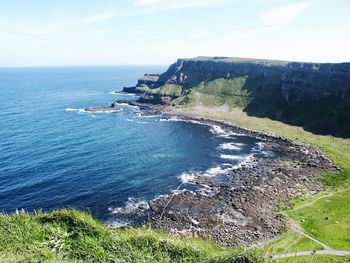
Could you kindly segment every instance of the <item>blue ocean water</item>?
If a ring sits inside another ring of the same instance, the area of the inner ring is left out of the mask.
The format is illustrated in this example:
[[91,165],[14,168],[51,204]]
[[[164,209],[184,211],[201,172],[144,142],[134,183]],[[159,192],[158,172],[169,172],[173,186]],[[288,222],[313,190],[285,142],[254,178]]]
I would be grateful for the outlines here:
[[[89,211],[96,217],[109,222],[123,223],[123,213],[128,213],[137,203],[149,200],[163,194],[168,194],[194,173],[213,175],[228,164],[237,164],[252,153],[256,149],[259,142],[255,139],[243,136],[228,135],[218,127],[211,127],[195,123],[141,117],[136,114],[139,110],[126,105],[121,105],[121,110],[114,113],[88,113],[80,110],[87,107],[107,105],[115,99],[136,99],[135,96],[111,94],[112,91],[121,90],[123,86],[134,85],[138,77],[147,72],[163,72],[166,67],[127,66],[129,67],[82,67],[48,68],[0,68],[0,211],[11,213],[17,209],[34,210],[49,210],[62,207],[78,208]],[[181,188],[187,188],[185,183]]]

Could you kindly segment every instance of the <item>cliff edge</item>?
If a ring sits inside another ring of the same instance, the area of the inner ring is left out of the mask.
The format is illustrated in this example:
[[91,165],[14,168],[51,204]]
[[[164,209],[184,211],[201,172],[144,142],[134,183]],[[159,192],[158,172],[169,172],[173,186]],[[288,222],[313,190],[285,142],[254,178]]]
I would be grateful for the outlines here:
[[219,57],[198,57],[190,59],[179,59],[169,67],[167,71],[161,74],[147,74],[139,79],[135,87],[123,88],[128,92],[143,93],[139,101],[144,103],[197,106],[221,106],[225,105],[228,110],[238,106],[250,115],[269,118],[294,125],[302,126],[307,130],[320,134],[329,134],[341,137],[350,137],[350,63],[313,63],[255,59]]

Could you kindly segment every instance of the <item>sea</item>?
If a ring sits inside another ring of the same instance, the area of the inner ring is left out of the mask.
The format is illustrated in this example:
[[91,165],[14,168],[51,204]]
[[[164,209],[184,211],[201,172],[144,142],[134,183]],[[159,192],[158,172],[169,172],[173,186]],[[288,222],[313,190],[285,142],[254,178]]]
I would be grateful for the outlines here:
[[246,161],[259,151],[260,140],[239,134],[230,133],[218,126],[188,121],[183,121],[175,117],[168,119],[158,116],[143,116],[140,109],[123,104],[119,105],[120,109],[112,113],[94,112],[86,112],[84,108],[96,106],[108,106],[113,100],[124,99],[133,100],[139,98],[134,94],[114,94],[125,86],[135,85],[139,77],[146,73],[160,73],[166,70],[165,66],[93,66],[83,67],[0,68],[0,212],[11,213],[18,211],[48,211],[59,208],[76,208],[87,212],[111,226],[117,227],[133,223],[133,217],[127,216],[141,207],[147,207],[149,201],[161,195],[171,194],[177,191],[196,191],[192,181],[194,175],[205,176],[213,176],[225,172],[227,167],[237,166]]

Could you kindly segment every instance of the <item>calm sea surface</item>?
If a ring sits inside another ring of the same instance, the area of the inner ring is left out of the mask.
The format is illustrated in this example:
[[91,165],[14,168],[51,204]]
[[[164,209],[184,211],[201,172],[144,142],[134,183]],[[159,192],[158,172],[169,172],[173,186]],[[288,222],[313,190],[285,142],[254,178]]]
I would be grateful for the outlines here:
[[[221,171],[225,165],[238,163],[257,151],[258,141],[249,137],[229,135],[216,127],[178,121],[167,121],[157,118],[141,118],[136,114],[139,110],[126,105],[121,105],[121,110],[114,113],[88,113],[81,110],[87,107],[106,105],[116,99],[136,99],[136,96],[111,94],[112,91],[121,90],[123,86],[134,85],[138,77],[145,73],[165,71],[166,67],[128,67],[77,67],[55,68],[0,68],[0,211],[11,212],[22,208],[28,211],[39,210],[49,210],[62,207],[78,208],[89,211],[96,217],[116,225],[125,223],[127,219],[124,214],[128,213],[138,204],[164,194],[168,194],[194,173],[211,175]],[[191,186],[185,183],[181,189]]]

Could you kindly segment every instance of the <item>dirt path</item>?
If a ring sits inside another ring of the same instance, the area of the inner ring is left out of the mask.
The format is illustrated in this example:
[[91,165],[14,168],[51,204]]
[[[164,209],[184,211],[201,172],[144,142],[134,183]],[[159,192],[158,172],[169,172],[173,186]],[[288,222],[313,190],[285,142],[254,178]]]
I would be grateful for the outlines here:
[[277,255],[273,256],[273,259],[281,259],[285,258],[301,256],[314,255],[327,255],[346,256],[350,256],[350,251],[343,251],[328,249],[324,250],[312,251],[310,251],[294,252],[282,254]]
[[330,197],[334,195],[335,193],[336,192],[333,192],[326,194],[315,199],[308,203],[298,206],[292,209],[294,210],[298,210],[303,208],[308,207],[312,205],[318,201],[324,198]]
[[[279,259],[293,257],[299,256],[314,255],[327,255],[346,256],[350,256],[350,251],[340,250],[335,250],[318,240],[306,234],[298,224],[292,221],[288,222],[288,227],[298,233],[302,235],[320,245],[324,248],[324,250],[320,250],[314,251],[316,250],[308,251],[292,252],[288,253],[280,254],[273,256],[273,259]],[[325,197],[327,196],[322,196]]]
[[350,188],[344,188],[346,189],[339,190],[335,192],[331,192],[317,198],[308,203],[298,206],[292,209],[294,210],[298,210],[303,208],[308,207],[312,205],[318,201],[324,198],[330,197],[337,193],[340,193],[345,192],[349,190],[350,190]]

